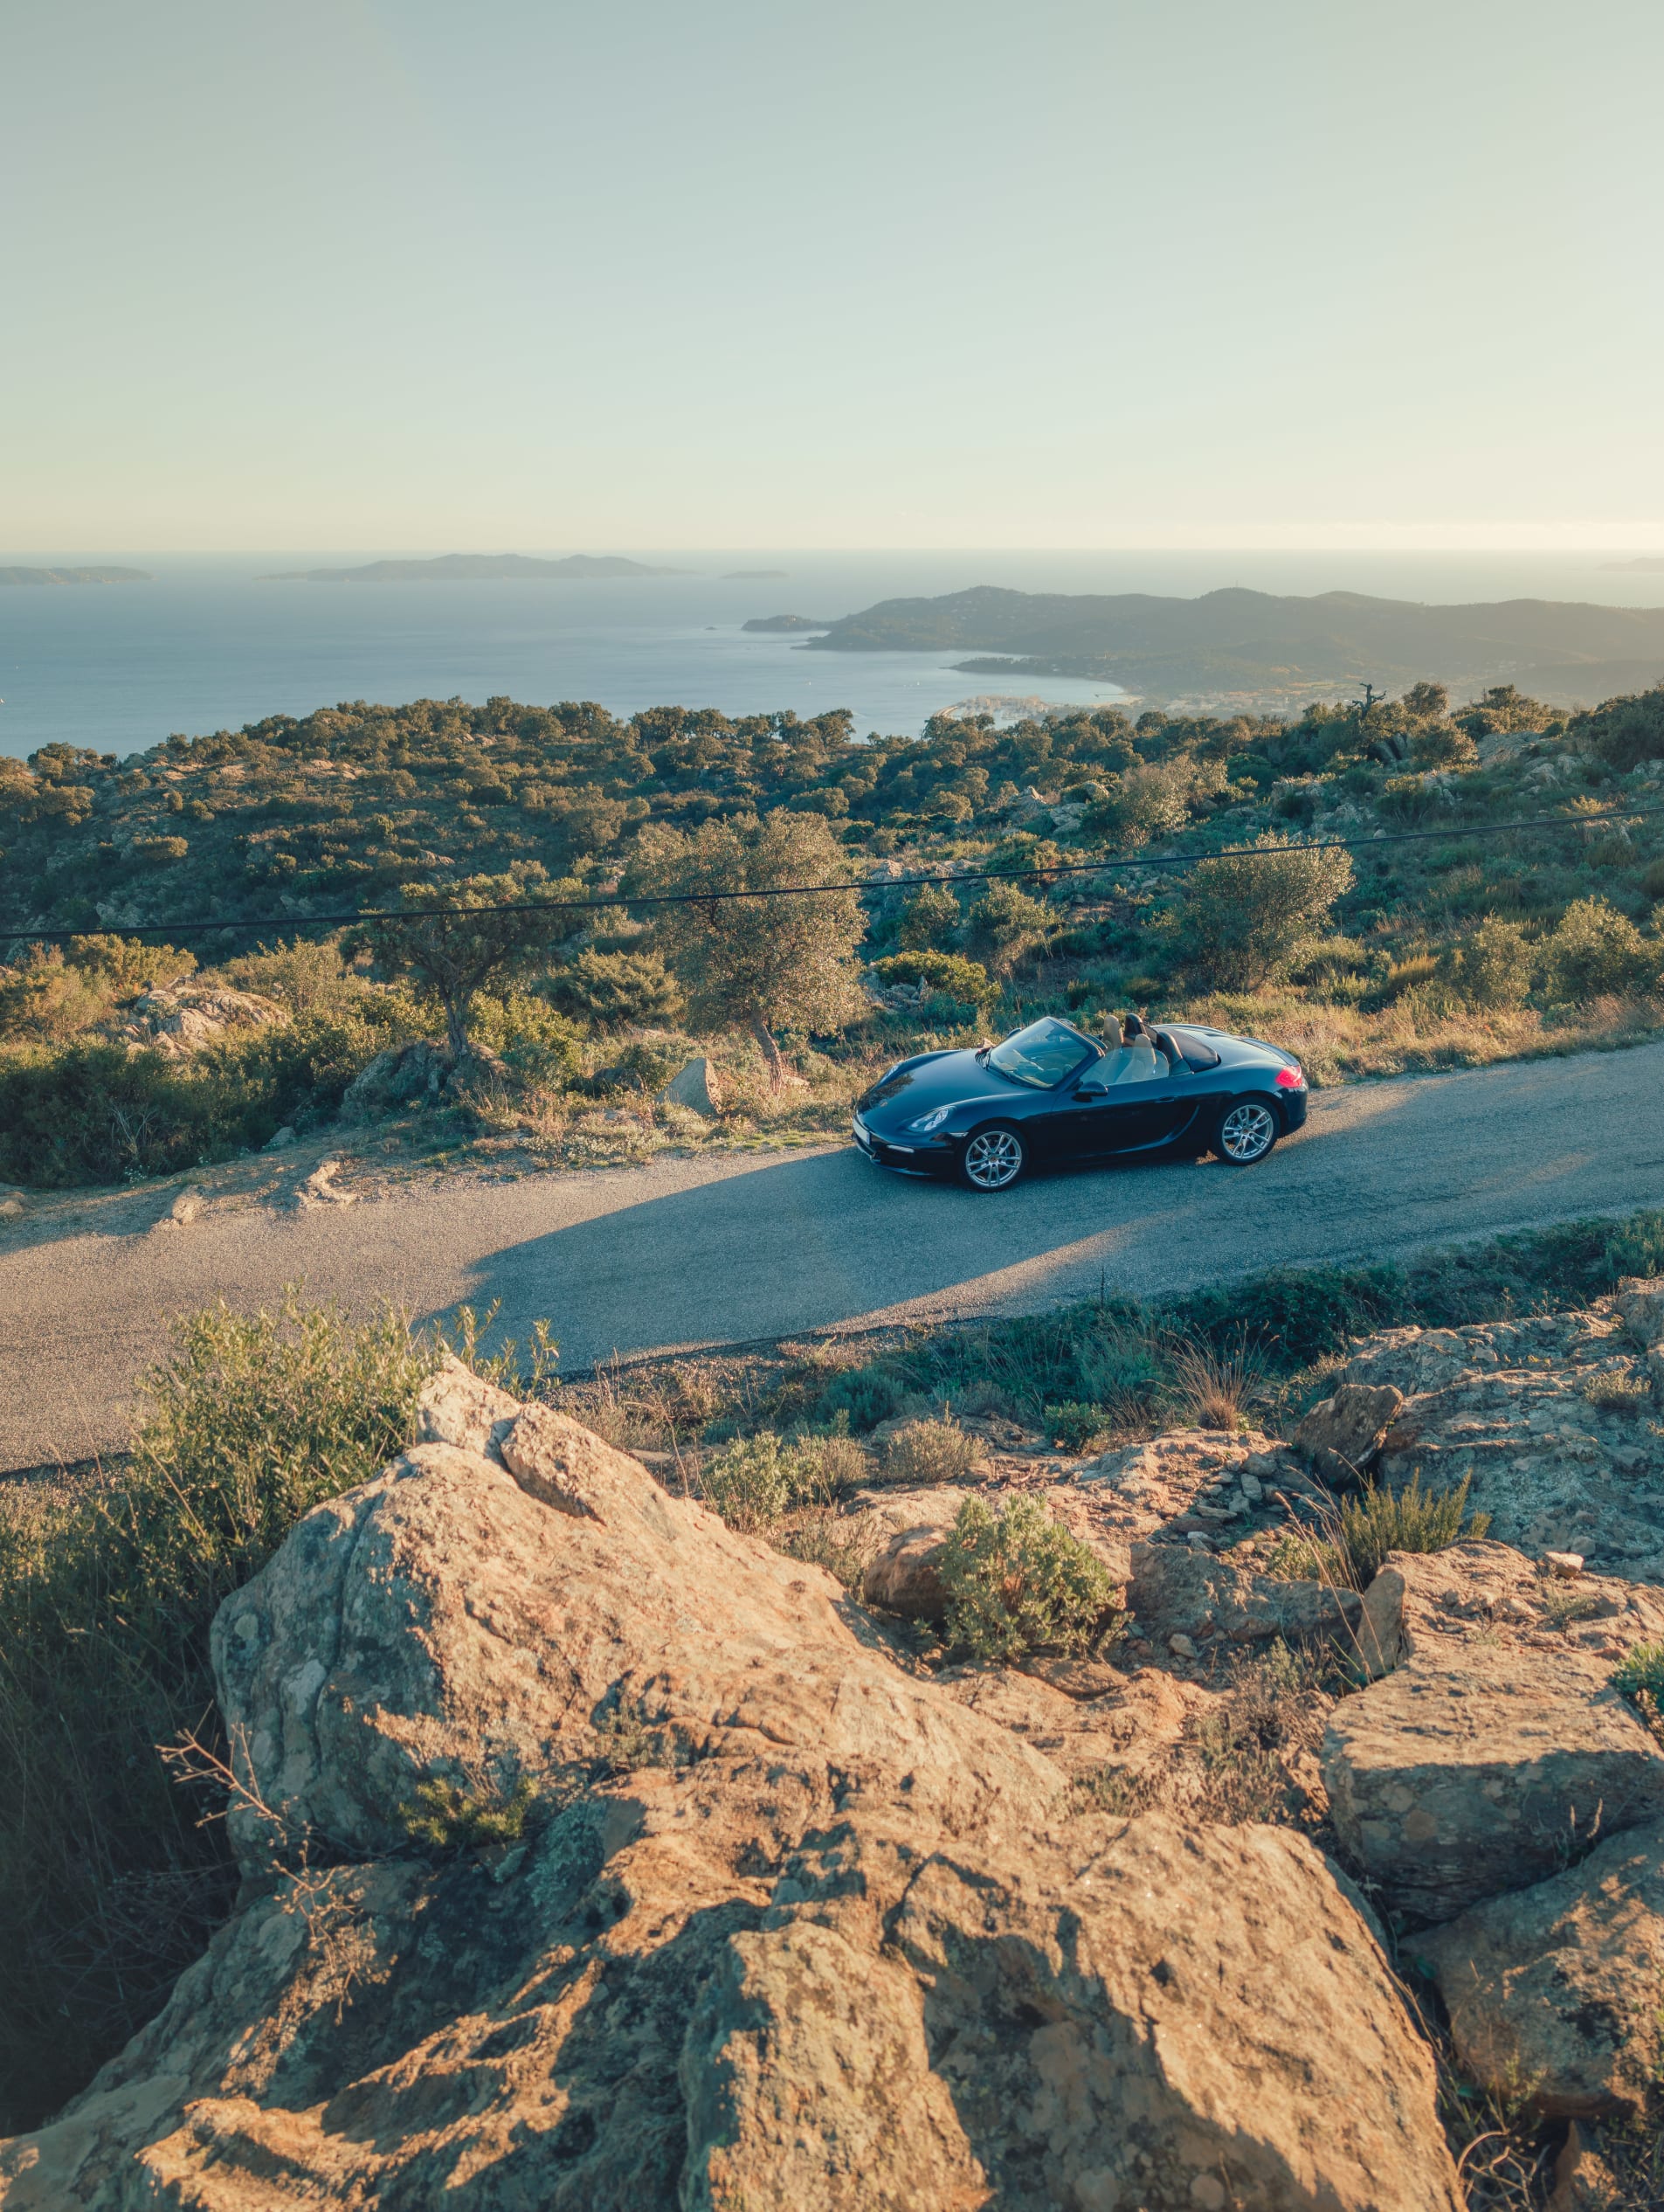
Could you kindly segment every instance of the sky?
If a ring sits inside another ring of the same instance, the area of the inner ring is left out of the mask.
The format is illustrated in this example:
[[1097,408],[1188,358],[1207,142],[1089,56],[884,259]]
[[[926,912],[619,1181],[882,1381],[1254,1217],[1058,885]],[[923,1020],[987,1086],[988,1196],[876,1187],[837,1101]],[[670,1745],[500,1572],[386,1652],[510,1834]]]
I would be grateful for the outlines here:
[[479,0],[56,1],[1,10],[0,543],[10,555],[142,550],[1426,546],[1664,548],[1664,136],[1655,126],[1664,11],[1654,0]]

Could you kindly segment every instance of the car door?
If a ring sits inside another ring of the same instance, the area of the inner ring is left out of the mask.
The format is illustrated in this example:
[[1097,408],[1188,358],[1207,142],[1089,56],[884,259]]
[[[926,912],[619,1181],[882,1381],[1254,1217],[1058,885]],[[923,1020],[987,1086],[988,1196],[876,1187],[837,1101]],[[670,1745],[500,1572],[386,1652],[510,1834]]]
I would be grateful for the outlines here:
[[1084,1111],[1087,1123],[1086,1149],[1101,1155],[1153,1147],[1176,1139],[1194,1118],[1198,1106],[1196,1077],[1182,1061],[1167,1075],[1140,1082],[1113,1084],[1099,1097],[1087,1102]]

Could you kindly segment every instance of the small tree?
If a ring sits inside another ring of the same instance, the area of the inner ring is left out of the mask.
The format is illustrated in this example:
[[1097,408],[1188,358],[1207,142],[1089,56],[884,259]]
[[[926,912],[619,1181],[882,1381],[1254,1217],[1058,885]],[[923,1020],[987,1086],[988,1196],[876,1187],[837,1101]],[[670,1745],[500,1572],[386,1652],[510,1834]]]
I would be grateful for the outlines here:
[[470,1050],[469,1026],[475,997],[487,986],[525,969],[582,926],[582,914],[542,909],[532,901],[583,895],[578,883],[519,879],[508,874],[473,876],[451,885],[405,886],[401,913],[392,919],[369,922],[350,944],[366,944],[384,975],[408,978],[442,1008],[451,1054],[460,1061]]
[[1190,878],[1187,919],[1192,957],[1212,981],[1223,988],[1250,989],[1285,976],[1326,926],[1334,903],[1353,882],[1353,864],[1345,851],[1294,844],[1268,833],[1257,840],[1254,852],[1220,857],[1197,866]]
[[744,1028],[756,1040],[777,1090],[787,1072],[775,1032],[786,1024],[825,1030],[861,1010],[855,952],[866,932],[859,892],[848,888],[786,897],[744,896],[833,881],[846,873],[847,859],[823,816],[777,810],[759,821],[752,816],[706,823],[690,836],[661,827],[642,833],[634,887],[647,895],[687,901],[651,910],[658,938],[686,987],[696,1019],[712,1027]]

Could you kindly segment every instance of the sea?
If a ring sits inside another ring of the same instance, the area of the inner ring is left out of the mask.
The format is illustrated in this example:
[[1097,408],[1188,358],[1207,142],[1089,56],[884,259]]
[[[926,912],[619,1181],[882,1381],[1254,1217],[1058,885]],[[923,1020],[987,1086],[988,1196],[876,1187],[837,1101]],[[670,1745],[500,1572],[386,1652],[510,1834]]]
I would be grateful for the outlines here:
[[1231,584],[1292,594],[1343,590],[1442,604],[1533,597],[1638,605],[1664,605],[1664,572],[1608,567],[1625,554],[1234,551],[651,552],[590,545],[585,552],[617,551],[679,573],[617,579],[324,584],[268,580],[274,571],[369,562],[387,551],[200,555],[68,550],[0,554],[0,565],[132,565],[152,572],[145,584],[0,587],[0,753],[23,757],[55,739],[125,757],[175,734],[197,735],[360,699],[393,706],[421,696],[480,702],[494,694],[535,704],[589,699],[622,716],[665,702],[740,714],[851,709],[861,734],[916,735],[930,714],[977,699],[1007,716],[1024,703],[1111,702],[1115,686],[1064,679],[995,679],[956,672],[950,653],[831,653],[804,650],[801,636],[745,632],[747,619],[788,613],[830,620],[892,597],[929,597],[984,584],[1030,591],[1197,594]]

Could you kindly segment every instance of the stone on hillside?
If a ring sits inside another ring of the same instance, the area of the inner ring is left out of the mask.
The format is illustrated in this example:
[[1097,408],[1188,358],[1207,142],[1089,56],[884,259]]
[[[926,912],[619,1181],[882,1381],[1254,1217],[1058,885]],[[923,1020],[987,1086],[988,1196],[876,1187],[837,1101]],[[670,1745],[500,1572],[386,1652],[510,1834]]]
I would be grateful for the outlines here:
[[[496,1442],[501,1459],[445,1441],[420,1443],[376,1480],[314,1509],[217,1617],[211,1642],[225,1725],[245,1792],[231,1835],[249,1880],[238,1908],[156,2018],[57,2123],[0,2149],[3,2212],[324,2203],[348,2212],[462,2201],[577,2212],[746,2203],[756,2212],[959,2212],[986,2201],[1014,2212],[1181,2212],[1244,2202],[1266,2212],[1455,2212],[1460,2196],[1437,2118],[1433,2064],[1354,1897],[1306,1841],[1286,1830],[1071,1813],[1061,1769],[975,1702],[898,1660],[831,1576],[738,1534],[559,1414],[465,1403],[452,1377],[427,1395],[425,1425]],[[1083,1723],[1094,1709],[1028,1682],[1021,1697]],[[304,1837],[312,1863],[284,1870]]]
[[1239,1646],[1281,1641],[1290,1643],[1336,1642],[1350,1649],[1363,1607],[1357,1593],[1311,1581],[1282,1580],[1259,1574],[1193,1544],[1135,1544],[1131,1547],[1131,1576],[1126,1600],[1141,1634],[1165,1646],[1176,1634],[1199,1646],[1222,1640]]
[[1645,1349],[1664,1342],[1664,1277],[1625,1279],[1612,1302],[1631,1338]]
[[405,1107],[437,1104],[452,1070],[449,1059],[438,1046],[424,1039],[402,1047],[389,1048],[373,1057],[348,1087],[342,1103],[346,1118],[362,1120]]
[[1612,1836],[1576,1865],[1530,1888],[1493,1899],[1416,1939],[1415,1953],[1431,1967],[1450,2015],[1453,2037],[1464,2068],[1478,2081],[1506,2095],[1527,2087],[1543,2111],[1554,2115],[1592,2115],[1619,2105],[1641,2105],[1664,2068],[1664,1827],[1654,1825]]
[[1322,1761],[1336,1833],[1389,1908],[1426,1923],[1445,1920],[1489,1897],[1538,1881],[1592,1837],[1664,1815],[1664,1755],[1605,1680],[1608,1669],[1587,1657],[1475,1644],[1426,1652],[1339,1704],[1330,1717]]
[[26,1209],[26,1193],[18,1187],[0,1185],[0,1218],[15,1218],[22,1215]]
[[1394,1386],[1345,1382],[1329,1397],[1313,1407],[1296,1426],[1292,1441],[1324,1477],[1343,1486],[1369,1467],[1404,1400],[1403,1393]]
[[199,1186],[188,1186],[178,1193],[172,1201],[168,1217],[175,1225],[186,1226],[198,1219],[204,1211],[205,1194]]
[[122,1008],[107,1032],[113,1041],[128,1045],[130,1049],[151,1048],[169,1058],[183,1057],[204,1046],[217,1042],[234,1030],[287,1024],[290,1017],[279,1004],[258,995],[189,981],[176,986],[145,991]]
[[293,1127],[287,1124],[279,1128],[263,1147],[263,1151],[269,1153],[287,1150],[293,1147],[297,1141],[297,1132]]
[[720,1112],[719,1096],[712,1063],[702,1056],[692,1061],[670,1080],[662,1095],[666,1101],[681,1105],[708,1118],[715,1118]]

